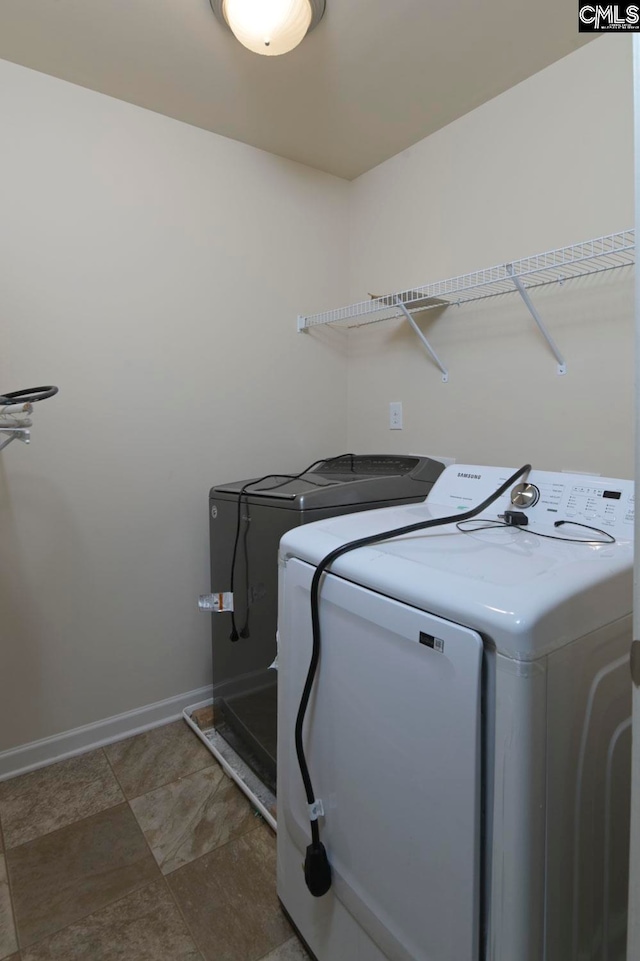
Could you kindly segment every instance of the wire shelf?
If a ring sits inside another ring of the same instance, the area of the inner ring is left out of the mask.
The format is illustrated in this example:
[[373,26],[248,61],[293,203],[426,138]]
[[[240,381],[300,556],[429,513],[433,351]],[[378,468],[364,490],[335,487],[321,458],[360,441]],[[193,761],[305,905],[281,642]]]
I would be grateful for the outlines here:
[[298,330],[302,331],[318,325],[337,324],[355,327],[387,320],[405,315],[399,303],[410,313],[471,302],[516,291],[514,278],[518,278],[525,290],[567,281],[583,276],[633,265],[635,261],[635,230],[624,231],[521,259],[512,263],[489,268],[390,295],[380,296],[342,308],[298,318]]

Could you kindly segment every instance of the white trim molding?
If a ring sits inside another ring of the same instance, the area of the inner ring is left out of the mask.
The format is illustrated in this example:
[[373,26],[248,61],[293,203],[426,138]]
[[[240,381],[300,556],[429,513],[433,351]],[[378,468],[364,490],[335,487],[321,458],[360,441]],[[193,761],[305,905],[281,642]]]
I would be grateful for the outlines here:
[[185,708],[210,696],[211,692],[209,686],[160,701],[49,737],[0,752],[0,781],[16,776],[134,735],[181,718]]

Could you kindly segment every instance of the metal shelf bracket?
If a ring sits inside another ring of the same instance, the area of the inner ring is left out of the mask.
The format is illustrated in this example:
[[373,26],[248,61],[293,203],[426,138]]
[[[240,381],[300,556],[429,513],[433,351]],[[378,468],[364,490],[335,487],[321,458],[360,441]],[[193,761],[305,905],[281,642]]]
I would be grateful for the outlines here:
[[398,306],[421,341],[433,361],[440,370],[442,374],[442,381],[447,384],[449,377],[448,370],[444,366],[426,337],[420,329],[400,298],[395,297],[393,302]]
[[558,364],[557,371],[558,375],[562,375],[566,374],[567,367],[563,356],[560,352],[554,340],[548,331],[520,278],[514,273],[513,264],[506,264],[506,270],[513,283],[554,355]]
[[0,434],[8,435],[7,439],[1,442],[0,443],[0,452],[14,440],[20,440],[25,443],[30,443],[30,430],[23,427],[19,428],[4,428],[0,427]]

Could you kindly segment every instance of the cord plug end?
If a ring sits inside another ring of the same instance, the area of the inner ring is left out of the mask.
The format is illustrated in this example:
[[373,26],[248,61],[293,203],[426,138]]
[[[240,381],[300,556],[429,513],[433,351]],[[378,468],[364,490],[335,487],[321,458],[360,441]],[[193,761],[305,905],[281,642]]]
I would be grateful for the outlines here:
[[306,886],[314,897],[321,897],[328,892],[331,886],[331,870],[325,848],[321,841],[316,844],[311,844],[307,847],[304,865],[304,873]]
[[523,527],[528,525],[529,521],[527,516],[524,512],[516,511],[506,510],[502,516],[507,526],[512,526]]

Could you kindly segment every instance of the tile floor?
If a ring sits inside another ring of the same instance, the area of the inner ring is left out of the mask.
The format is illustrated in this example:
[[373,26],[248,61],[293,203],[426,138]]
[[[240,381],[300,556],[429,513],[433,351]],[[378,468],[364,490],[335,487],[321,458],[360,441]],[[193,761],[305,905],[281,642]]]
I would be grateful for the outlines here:
[[75,758],[0,783],[0,961],[309,961],[280,910],[275,891],[275,837],[206,748],[182,720]]

